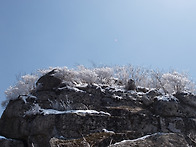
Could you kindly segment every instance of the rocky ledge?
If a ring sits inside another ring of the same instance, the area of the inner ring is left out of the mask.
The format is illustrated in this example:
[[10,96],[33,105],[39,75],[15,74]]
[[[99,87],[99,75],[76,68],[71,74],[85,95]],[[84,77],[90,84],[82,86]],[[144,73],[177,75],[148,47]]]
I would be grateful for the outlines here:
[[175,147],[196,146],[196,96],[190,93],[177,93],[173,95],[163,95],[155,89],[149,89],[138,87],[130,88],[114,87],[105,85],[91,84],[78,85],[73,87],[66,84],[56,77],[52,76],[52,71],[39,79],[36,84],[38,86],[28,95],[20,95],[16,100],[10,100],[0,120],[0,135],[9,139],[0,139],[0,146],[5,147],[17,146],[32,147],[91,147],[121,147],[130,146],[147,147],[162,146]]

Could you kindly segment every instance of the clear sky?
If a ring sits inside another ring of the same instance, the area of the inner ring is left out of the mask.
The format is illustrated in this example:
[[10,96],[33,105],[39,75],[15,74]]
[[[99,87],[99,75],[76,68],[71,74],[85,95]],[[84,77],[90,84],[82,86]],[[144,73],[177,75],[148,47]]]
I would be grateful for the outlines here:
[[[4,91],[11,85],[17,82],[16,76],[20,74],[31,73],[41,68],[47,68],[51,66],[67,66],[71,68],[79,64],[90,66],[92,62],[105,65],[125,65],[130,64],[167,70],[172,68],[181,71],[187,71],[193,78],[196,82],[196,70],[195,66],[196,58],[196,0],[0,0],[0,68],[0,101],[5,99]],[[0,110],[2,112],[2,107]]]

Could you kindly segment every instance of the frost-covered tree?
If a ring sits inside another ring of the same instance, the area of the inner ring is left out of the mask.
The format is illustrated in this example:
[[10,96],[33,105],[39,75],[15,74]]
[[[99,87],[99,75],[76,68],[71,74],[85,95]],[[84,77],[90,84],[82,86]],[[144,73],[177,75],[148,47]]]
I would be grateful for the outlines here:
[[187,75],[179,73],[175,71],[174,71],[170,73],[166,73],[162,75],[161,80],[162,85],[164,89],[166,89],[168,93],[180,92],[184,91],[195,92],[195,85],[192,81],[188,79]]
[[15,99],[22,95],[27,95],[31,93],[36,87],[35,83],[41,76],[55,69],[53,76],[58,77],[62,82],[66,83],[66,85],[74,87],[75,86],[87,84],[99,84],[119,87],[117,86],[125,87],[130,78],[134,81],[136,86],[144,87],[149,88],[154,88],[165,94],[171,94],[175,92],[180,92],[187,91],[195,93],[195,83],[189,79],[186,74],[179,73],[175,71],[166,73],[161,72],[157,70],[150,70],[145,68],[139,67],[135,67],[131,65],[126,66],[102,67],[91,68],[87,68],[83,66],[80,66],[75,69],[70,69],[66,67],[58,67],[46,69],[38,70],[35,74],[22,76],[18,82],[14,86],[10,86],[5,92],[7,100],[3,103],[6,104],[10,100]]
[[22,75],[21,80],[19,80],[15,86],[10,86],[5,92],[5,94],[7,99],[8,100],[2,103],[2,105],[6,105],[7,101],[8,101],[14,99],[18,98],[21,95],[28,95],[31,90],[35,89],[35,83],[38,79],[39,77],[36,75],[30,75],[28,74],[23,76]]

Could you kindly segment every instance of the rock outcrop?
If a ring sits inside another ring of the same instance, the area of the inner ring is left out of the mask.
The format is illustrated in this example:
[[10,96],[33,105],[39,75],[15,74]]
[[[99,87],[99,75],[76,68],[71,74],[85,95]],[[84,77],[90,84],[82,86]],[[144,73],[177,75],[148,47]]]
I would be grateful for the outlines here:
[[[196,96],[190,93],[177,93],[174,95],[163,95],[155,90],[141,90],[137,93],[136,88],[132,90],[109,86],[105,85],[89,84],[77,86],[68,86],[59,79],[53,76],[53,71],[38,79],[37,84],[37,88],[28,95],[22,95],[14,100],[10,100],[0,120],[0,135],[17,141],[25,147],[86,147],[91,146],[104,147],[108,146],[113,147],[136,146],[142,147],[147,146],[151,147],[156,146],[196,146]],[[4,146],[9,146],[7,142]],[[1,146],[2,142],[0,141]]]
[[24,147],[24,143],[21,141],[10,139],[0,139],[0,146],[3,147]]

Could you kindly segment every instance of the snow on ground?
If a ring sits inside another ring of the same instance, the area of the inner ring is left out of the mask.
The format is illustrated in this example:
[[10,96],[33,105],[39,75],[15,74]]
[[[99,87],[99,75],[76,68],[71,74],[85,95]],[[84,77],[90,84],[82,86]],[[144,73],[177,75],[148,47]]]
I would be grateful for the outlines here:
[[28,98],[37,99],[37,97],[30,94],[28,95],[20,95],[19,98],[20,98],[24,101],[25,105],[27,103],[26,99]]
[[158,96],[157,99],[160,101],[174,101],[178,102],[178,99],[172,95],[167,94],[167,95]]
[[103,132],[112,134],[116,134],[115,133],[114,131],[110,131],[106,129],[103,129]]
[[139,140],[143,140],[152,136],[159,135],[167,134],[169,133],[165,133],[157,132],[159,133],[155,133],[150,135],[146,135],[142,137],[136,139],[130,140],[124,140],[120,142],[115,143],[114,145],[119,145],[123,143],[134,142]]
[[0,136],[0,139],[7,139],[3,136]]
[[60,90],[67,89],[72,90],[76,92],[84,92],[84,93],[86,92],[75,87],[68,86],[64,86],[66,87],[58,88]]
[[42,114],[46,115],[55,114],[64,114],[68,113],[66,114],[73,113],[79,115],[93,114],[104,115],[111,116],[110,113],[105,112],[101,111],[91,110],[71,110],[61,111],[53,109],[43,109],[37,104],[35,104],[33,108],[32,106],[32,109],[24,113],[26,114],[23,116],[27,115],[31,115]]
[[125,86],[114,85],[110,85],[112,86],[105,88],[112,92],[123,92],[121,93],[125,92]]
[[124,98],[120,96],[114,94],[113,97],[114,98],[118,100],[122,100]]
[[101,92],[105,93],[105,91],[102,87],[101,88],[102,84],[99,84],[93,83],[94,86],[96,86],[96,89],[100,89]]
[[74,110],[60,111],[52,109],[41,109],[44,115],[55,114],[59,114],[72,113],[80,115],[93,114],[98,114],[111,116],[109,113],[101,111],[91,110]]
[[88,85],[89,84],[85,83],[76,84],[78,83],[74,84],[77,86],[75,87],[80,87],[84,88],[88,86]]

